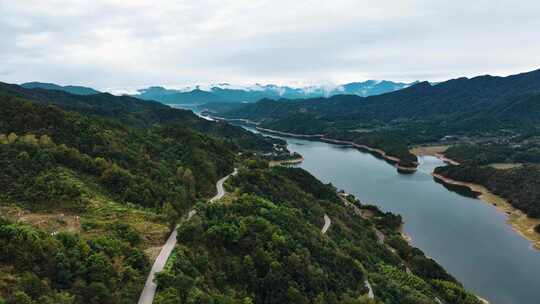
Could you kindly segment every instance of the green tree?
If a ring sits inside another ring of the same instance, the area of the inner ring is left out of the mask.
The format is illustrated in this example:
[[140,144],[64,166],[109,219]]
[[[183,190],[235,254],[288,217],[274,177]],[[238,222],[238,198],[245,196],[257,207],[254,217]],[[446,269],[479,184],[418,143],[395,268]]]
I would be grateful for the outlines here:
[[0,144],[7,144],[9,143],[8,138],[5,134],[0,134]]
[[14,133],[10,133],[7,137],[8,143],[14,143],[18,138],[18,136]]
[[288,303],[297,304],[308,304],[309,302],[309,300],[299,291],[295,288],[290,286],[287,291],[287,293]]
[[196,181],[191,169],[190,170],[189,168],[184,171],[182,178],[183,184],[184,182],[185,187],[192,198],[195,194],[196,190]]
[[34,303],[29,295],[22,291],[16,291],[13,295],[12,300],[8,303],[11,304],[32,304]]
[[41,135],[39,139],[39,144],[43,146],[47,146],[55,144],[54,143],[51,138],[47,135]]
[[86,297],[85,301],[90,304],[106,304],[113,303],[113,299],[110,290],[101,282],[93,282],[86,287],[85,293]]
[[96,282],[105,283],[112,279],[114,275],[114,270],[112,266],[108,260],[104,255],[100,254],[92,254],[86,262],[86,277],[89,282]]
[[163,205],[162,212],[163,216],[164,215],[167,222],[171,231],[175,227],[179,220],[180,215],[170,202],[168,202]]

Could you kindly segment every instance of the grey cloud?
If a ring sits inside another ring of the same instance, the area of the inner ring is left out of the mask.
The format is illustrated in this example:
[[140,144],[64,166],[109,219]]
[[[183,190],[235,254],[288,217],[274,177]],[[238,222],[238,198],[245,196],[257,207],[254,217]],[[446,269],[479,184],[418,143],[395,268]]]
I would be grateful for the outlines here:
[[420,0],[392,1],[347,0],[331,1],[204,0],[200,1],[103,1],[62,0],[48,1],[16,1],[0,0],[0,6],[3,16],[0,20],[0,59],[2,63],[1,81],[20,82],[35,80],[89,85],[98,88],[130,88],[158,84],[168,85],[219,82],[253,83],[258,82],[340,82],[370,79],[412,80],[423,79],[438,81],[448,78],[490,73],[504,75],[540,67],[540,33],[539,2],[535,0],[514,1],[504,0],[453,1],[449,2]]

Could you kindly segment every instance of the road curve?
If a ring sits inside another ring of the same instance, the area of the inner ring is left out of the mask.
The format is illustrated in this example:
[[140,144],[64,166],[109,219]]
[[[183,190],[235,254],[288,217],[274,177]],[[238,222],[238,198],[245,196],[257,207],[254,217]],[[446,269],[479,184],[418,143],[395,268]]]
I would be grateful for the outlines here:
[[[143,290],[139,299],[138,304],[151,304],[154,299],[157,285],[154,281],[156,273],[163,271],[165,265],[177,242],[177,229],[173,229],[173,230],[160,252],[160,253],[156,259],[148,276]],[[222,198],[226,193],[223,187],[224,182],[231,176],[236,175],[238,171],[237,171],[236,167],[232,173],[220,179],[216,184],[217,193],[209,202],[211,203]],[[192,216],[196,214],[196,210],[191,210],[188,214],[187,220],[190,220]]]
[[210,199],[210,203],[212,203],[222,198],[225,194],[226,193],[223,187],[224,182],[231,176],[233,176],[237,174],[238,171],[235,167],[234,172],[224,177],[217,181],[216,186],[217,192],[215,196]]
[[368,280],[366,278],[364,282],[365,285],[368,289],[368,298],[370,299],[374,299],[374,293],[372,288]]
[[331,220],[326,213],[324,216],[324,225],[321,231],[322,234],[325,234],[329,228],[331,224]]

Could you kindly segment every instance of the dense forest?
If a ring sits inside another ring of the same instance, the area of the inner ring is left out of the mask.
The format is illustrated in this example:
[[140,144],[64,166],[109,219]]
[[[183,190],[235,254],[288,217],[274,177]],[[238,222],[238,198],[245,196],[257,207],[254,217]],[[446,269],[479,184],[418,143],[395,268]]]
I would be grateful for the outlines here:
[[261,136],[225,123],[211,122],[200,118],[190,111],[170,107],[154,101],[141,100],[127,96],[116,96],[106,93],[83,96],[56,90],[37,89],[29,89],[12,84],[0,83],[0,96],[11,97],[19,97],[34,103],[57,106],[65,110],[100,118],[109,118],[135,128],[148,128],[163,125],[173,124],[180,128],[185,128],[217,137],[234,145],[238,148],[268,153],[273,151],[274,145],[283,145],[284,141]]
[[17,304],[63,304],[86,303],[98,304],[121,303],[136,303],[150,265],[148,258],[137,246],[140,241],[138,234],[131,230],[130,226],[122,223],[110,225],[108,232],[98,237],[87,238],[75,233],[63,232],[53,235],[27,225],[16,223],[0,218],[0,303]]
[[[134,303],[138,297],[149,266],[148,256],[142,251],[154,244],[160,244],[170,216],[172,222],[199,198],[213,194],[215,180],[232,170],[238,148],[226,141],[186,128],[176,128],[174,124],[145,130],[133,128],[117,122],[64,111],[54,106],[39,105],[19,98],[2,97],[0,111],[0,162],[3,167],[0,176],[4,189],[0,194],[2,212],[12,216],[13,220],[3,220],[0,229],[0,295],[8,303]],[[13,221],[20,218],[23,222],[33,215],[44,219],[32,222],[39,226],[45,226],[43,230]],[[62,232],[73,229],[76,233]]]
[[[279,149],[280,153],[288,153],[281,141],[263,137],[224,123],[208,122],[187,111],[171,109],[163,105],[119,97],[99,95],[77,96],[57,91],[31,90],[9,85],[9,90],[0,89],[0,163],[3,167],[0,178],[4,190],[0,192],[1,235],[0,272],[0,303],[132,303],[136,301],[149,268],[149,260],[155,253],[154,246],[161,246],[170,226],[196,202],[214,194],[216,180],[230,172],[240,153],[257,157]],[[66,98],[57,102],[57,93]]]
[[[65,112],[53,106],[43,106],[8,97],[3,99],[0,111],[0,140],[5,144],[1,145],[5,170],[1,174],[7,178],[6,184],[12,184],[11,178],[26,180],[26,175],[37,177],[50,171],[59,165],[87,174],[95,176],[103,186],[116,193],[120,199],[148,207],[160,208],[165,201],[184,201],[180,197],[182,192],[187,194],[189,187],[192,194],[212,194],[214,182],[221,176],[232,170],[236,149],[226,142],[186,128],[177,128],[173,125],[163,126],[150,129],[135,129],[110,120],[89,118],[76,113]],[[15,162],[21,158],[26,159],[19,163]],[[13,193],[20,193],[17,189],[13,189]],[[21,184],[22,188],[30,185]]]
[[456,180],[475,183],[483,185],[490,191],[502,197],[515,207],[521,210],[529,216],[535,218],[540,218],[540,167],[531,165],[515,168],[502,170],[484,166],[474,165],[469,165],[449,166],[436,168],[434,172]]
[[450,147],[443,153],[449,158],[462,163],[472,163],[480,165],[486,165],[500,163],[527,164],[526,163],[536,164],[540,163],[540,134],[537,130],[535,133],[513,137],[507,140],[496,142],[458,144]]
[[[302,169],[277,167],[269,168],[250,162],[248,170],[243,170],[227,185],[234,196],[224,202],[197,205],[198,213],[189,221],[183,223],[179,229],[178,240],[181,245],[176,248],[164,272],[159,275],[157,303],[397,303],[403,304],[436,303],[438,298],[448,303],[481,303],[475,296],[463,290],[462,286],[435,262],[403,240],[398,231],[401,221],[400,217],[355,202],[357,207],[368,208],[374,215],[371,219],[355,215],[352,208],[345,207],[332,186],[323,184]],[[331,218],[332,224],[326,235],[320,234],[325,213]],[[365,280],[370,282],[377,300],[369,299]],[[386,243],[381,243],[375,232],[375,227],[386,234]]]

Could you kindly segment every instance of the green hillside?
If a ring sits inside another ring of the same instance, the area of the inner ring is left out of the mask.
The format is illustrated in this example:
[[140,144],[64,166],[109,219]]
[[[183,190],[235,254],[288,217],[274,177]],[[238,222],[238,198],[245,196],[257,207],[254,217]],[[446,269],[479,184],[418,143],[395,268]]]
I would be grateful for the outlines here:
[[[15,304],[59,303],[64,304],[136,303],[151,264],[170,230],[195,206],[200,211],[192,220],[181,225],[179,231],[179,243],[166,271],[159,275],[158,303],[368,303],[364,281],[368,280],[374,288],[377,303],[436,303],[438,298],[453,303],[478,303],[476,297],[470,294],[435,262],[407,244],[398,231],[402,218],[352,200],[348,202],[366,210],[366,218],[353,215],[353,209],[346,208],[333,187],[322,183],[302,169],[268,168],[268,159],[289,155],[286,150],[280,154],[275,150],[284,142],[253,134],[228,124],[205,121],[186,111],[172,109],[156,103],[109,95],[78,96],[56,91],[32,90],[6,85],[0,93],[0,181],[5,187],[0,193],[0,303]],[[215,181],[231,172],[236,166],[241,171],[227,187],[230,194],[221,202],[211,205],[204,202],[215,193]],[[324,237],[320,231],[324,214],[330,216],[333,225]],[[385,234],[385,245],[377,238],[375,228]]]
[[[428,258],[419,250],[408,245],[402,238],[398,230],[401,223],[401,217],[388,213],[382,213],[371,207],[361,205],[355,200],[350,201],[367,212],[375,212],[372,217],[365,218],[354,214],[352,207],[346,208],[332,186],[323,184],[303,170],[276,167],[272,169],[258,169],[242,170],[229,186],[235,194],[231,200],[210,205],[198,205],[199,213],[179,228],[179,244],[167,266],[167,270],[158,276],[159,288],[157,303],[385,303],[436,303],[441,299],[448,303],[481,303],[475,296],[464,291],[460,284],[434,261]],[[329,216],[332,223],[327,234],[320,234],[325,213]],[[369,299],[365,280],[370,282],[377,300]],[[375,227],[387,236],[384,244],[379,241],[375,233]]]

